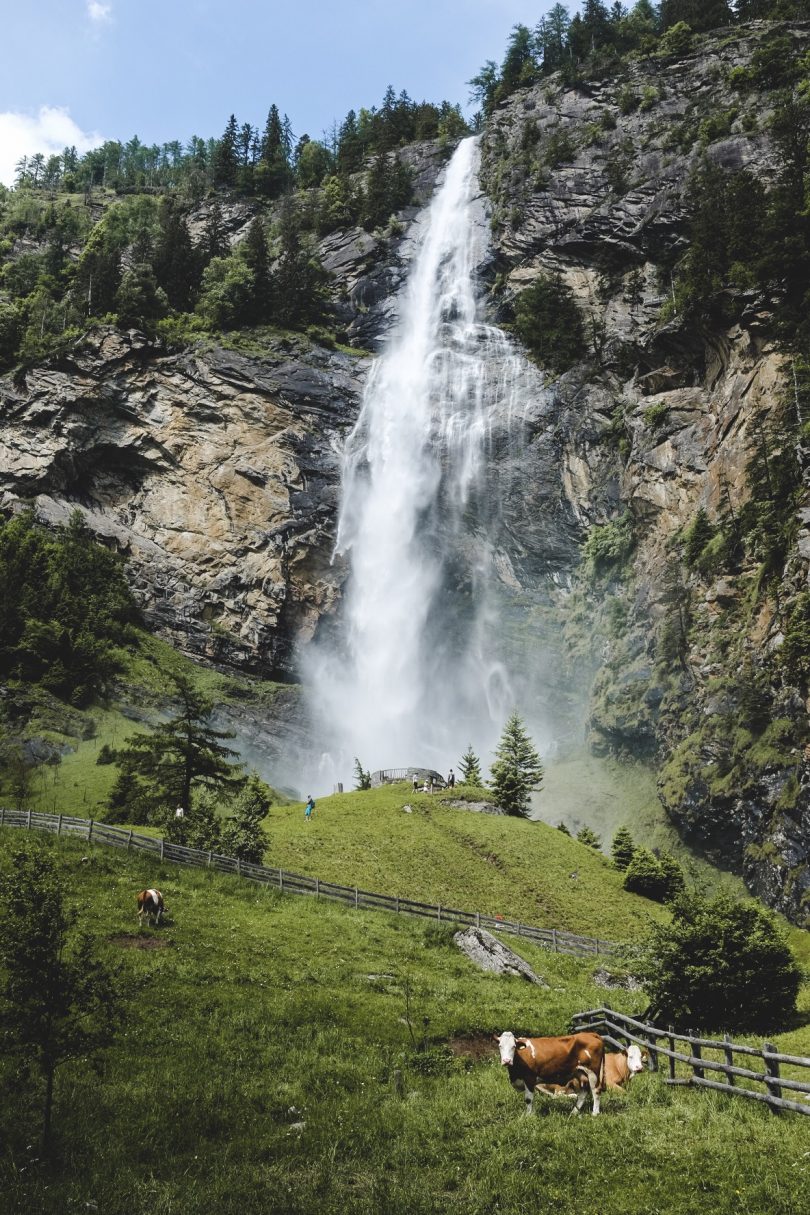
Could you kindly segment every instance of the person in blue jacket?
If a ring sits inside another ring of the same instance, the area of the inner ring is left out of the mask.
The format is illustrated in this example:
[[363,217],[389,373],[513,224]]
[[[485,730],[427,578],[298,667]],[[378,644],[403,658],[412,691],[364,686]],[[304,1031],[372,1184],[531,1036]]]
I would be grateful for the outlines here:
[[311,795],[309,795],[305,807],[305,821],[310,821],[313,812],[315,808],[315,803]]

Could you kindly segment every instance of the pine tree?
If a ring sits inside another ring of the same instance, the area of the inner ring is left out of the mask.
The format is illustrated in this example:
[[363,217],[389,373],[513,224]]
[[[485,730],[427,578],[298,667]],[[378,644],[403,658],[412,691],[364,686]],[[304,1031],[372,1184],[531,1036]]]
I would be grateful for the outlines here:
[[223,740],[233,738],[232,733],[214,729],[209,722],[215,705],[184,675],[175,672],[169,676],[181,705],[175,716],[153,728],[151,732],[137,735],[116,756],[123,777],[129,779],[134,796],[147,794],[155,806],[181,806],[187,816],[191,810],[194,789],[202,787],[214,790],[234,788],[242,783],[241,765],[233,761],[237,753],[223,745]]
[[230,248],[223,222],[222,210],[218,201],[214,200],[209,211],[198,248],[198,252],[203,265],[206,265],[215,258],[224,257],[228,255]]
[[370,790],[371,786],[371,777],[369,771],[364,770],[360,762],[359,758],[355,757],[354,762],[354,776],[356,783],[354,788],[358,791]]
[[63,888],[54,859],[39,847],[28,842],[11,855],[9,866],[0,873],[0,1023],[3,1027],[4,1052],[37,1069],[43,1083],[42,1125],[42,1150],[48,1154],[52,1121],[54,1082],[58,1068],[68,1060],[86,1061],[111,1042],[120,1017],[120,1005],[113,975],[97,957],[90,937],[73,934],[74,916],[65,906]]
[[633,837],[629,829],[625,826],[620,826],[615,833],[611,845],[611,857],[616,868],[622,871],[626,870],[632,859],[635,849]]
[[691,569],[696,566],[701,555],[706,546],[715,535],[715,529],[712,524],[705,509],[700,507],[684,535],[684,560]]
[[217,143],[213,159],[212,170],[214,184],[229,186],[235,184],[238,166],[238,126],[236,118],[232,113],[229,119],[222,137]]
[[540,788],[544,771],[540,757],[529,737],[518,713],[514,711],[506,722],[495,754],[496,758],[491,767],[491,782],[497,806],[505,813],[527,818],[530,806],[530,793]]
[[247,319],[249,323],[260,324],[268,320],[271,312],[273,288],[270,269],[270,260],[264,223],[261,216],[256,216],[252,221],[240,250],[240,255],[250,270],[253,277],[253,290]]
[[459,767],[461,783],[479,787],[483,787],[483,781],[480,766],[480,761],[474,752],[471,744],[469,744],[467,749],[459,762]]
[[201,271],[199,256],[193,246],[187,222],[174,200],[169,197],[162,199],[158,212],[159,228],[153,259],[154,272],[158,283],[165,293],[171,307],[180,311],[187,311],[191,305],[193,295],[198,285]]
[[576,837],[577,841],[597,851],[601,850],[601,839],[590,827],[586,825],[579,830]]

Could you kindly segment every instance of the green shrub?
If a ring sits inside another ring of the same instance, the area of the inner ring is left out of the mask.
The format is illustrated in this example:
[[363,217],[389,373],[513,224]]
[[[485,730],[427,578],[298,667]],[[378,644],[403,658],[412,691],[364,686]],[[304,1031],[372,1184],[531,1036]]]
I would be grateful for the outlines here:
[[632,516],[628,510],[619,519],[591,529],[583,547],[583,556],[592,575],[598,577],[623,565],[634,548],[635,542],[632,524]]
[[597,851],[601,850],[601,839],[589,826],[583,826],[577,834],[576,838],[578,842]]
[[514,327],[516,334],[541,366],[560,375],[585,356],[587,349],[582,315],[574,294],[558,275],[541,275],[534,283],[520,294],[513,305]]
[[655,925],[640,970],[657,1019],[707,1031],[765,1032],[779,1028],[794,1011],[802,973],[791,953],[787,941],[772,916],[754,903],[742,903],[722,895],[712,901],[692,893],[680,896],[674,903],[671,925]]

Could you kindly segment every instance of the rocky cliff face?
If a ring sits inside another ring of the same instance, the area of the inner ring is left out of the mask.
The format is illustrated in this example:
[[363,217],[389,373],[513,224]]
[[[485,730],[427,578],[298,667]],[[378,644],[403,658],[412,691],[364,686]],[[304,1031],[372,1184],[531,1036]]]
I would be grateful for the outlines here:
[[[752,292],[742,298],[734,327],[696,327],[676,315],[672,269],[686,250],[686,187],[702,156],[727,169],[749,168],[768,186],[774,183],[779,160],[768,129],[775,98],[766,88],[736,93],[728,81],[775,33],[757,23],[738,32],[710,35],[685,59],[635,61],[622,76],[565,90],[555,78],[517,93],[498,108],[484,136],[484,180],[491,197],[503,301],[547,273],[559,274],[575,294],[590,331],[591,354],[552,386],[560,405],[557,442],[566,496],[585,533],[597,530],[626,556],[602,571],[591,560],[572,600],[586,599],[596,642],[589,655],[595,669],[590,712],[591,742],[598,750],[645,756],[660,768],[662,800],[683,832],[722,861],[742,868],[751,889],[801,923],[810,922],[810,775],[806,689],[787,677],[779,653],[809,575],[805,511],[783,564],[778,592],[762,593],[761,570],[750,560],[732,575],[680,569],[677,542],[703,507],[710,521],[738,517],[749,494],[746,472],[787,389],[790,365],[773,340],[767,302]],[[810,46],[808,27],[782,27],[798,57]],[[665,656],[674,618],[683,636],[677,661]],[[764,699],[758,720],[748,704],[753,686]],[[806,485],[805,454],[799,444],[795,456]],[[583,640],[569,621],[568,633],[574,650]]]

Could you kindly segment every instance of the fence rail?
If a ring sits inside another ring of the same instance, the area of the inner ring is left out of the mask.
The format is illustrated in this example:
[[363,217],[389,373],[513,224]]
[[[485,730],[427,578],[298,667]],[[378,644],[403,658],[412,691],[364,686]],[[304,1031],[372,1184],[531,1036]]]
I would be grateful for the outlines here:
[[[775,1115],[787,1110],[810,1115],[810,1058],[780,1052],[768,1041],[760,1048],[735,1043],[728,1039],[707,1039],[688,1033],[676,1033],[672,1027],[665,1029],[648,1024],[606,1007],[577,1013],[572,1019],[572,1027],[578,1031],[592,1030],[601,1033],[616,1046],[634,1042],[648,1049],[650,1070],[659,1071],[659,1055],[668,1060],[667,1084],[692,1085],[766,1103]],[[734,1055],[762,1060],[763,1071],[735,1065]],[[808,1069],[806,1078],[800,1079],[782,1074],[783,1065],[795,1069]],[[806,1095],[802,1101],[782,1097],[783,1090]],[[724,1080],[706,1079],[705,1070],[722,1073]],[[738,1084],[737,1080],[763,1085],[764,1091]],[[705,1049],[723,1055],[723,1059],[713,1059],[703,1055]],[[692,1075],[677,1075],[677,1064],[691,1070]],[[688,1053],[676,1049],[676,1043],[685,1043]],[[663,1039],[668,1045],[660,1045]]]
[[210,868],[273,887],[283,892],[334,899],[358,908],[381,910],[476,926],[523,937],[554,952],[582,956],[609,956],[619,954],[625,947],[619,943],[580,935],[553,928],[541,928],[501,917],[421,902],[401,896],[393,896],[340,885],[317,878],[293,873],[277,868],[254,864],[219,854],[185,846],[93,820],[40,812],[12,810],[0,807],[0,827],[4,826],[46,831],[58,835],[74,835],[90,842],[155,854],[162,860],[195,867]]

